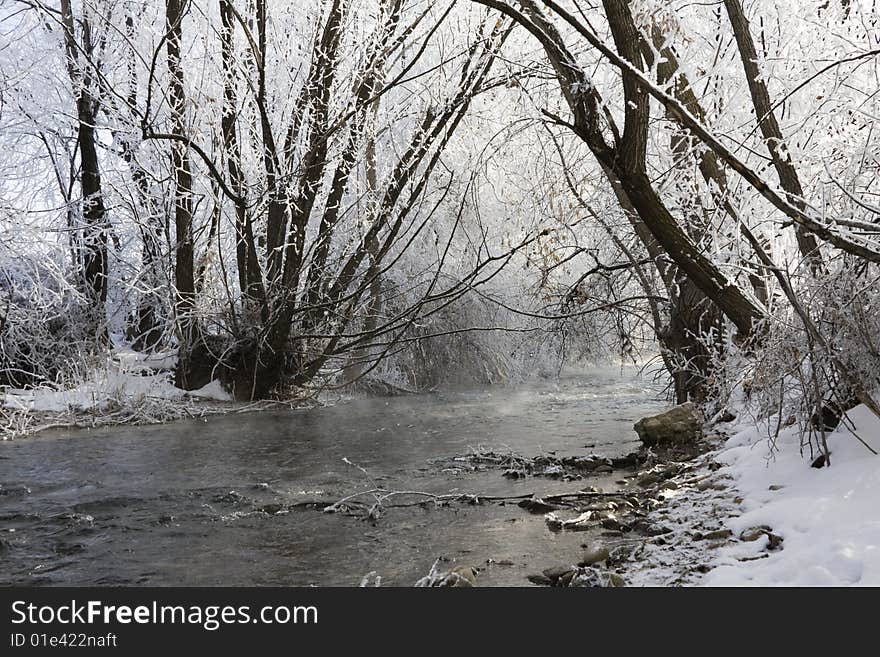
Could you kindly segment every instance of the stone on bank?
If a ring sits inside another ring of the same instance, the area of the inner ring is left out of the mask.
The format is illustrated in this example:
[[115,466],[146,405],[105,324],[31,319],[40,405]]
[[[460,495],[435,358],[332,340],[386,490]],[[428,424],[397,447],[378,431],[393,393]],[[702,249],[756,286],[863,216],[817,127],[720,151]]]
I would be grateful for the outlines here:
[[692,402],[687,402],[657,415],[647,417],[640,420],[635,424],[634,428],[643,444],[648,447],[681,445],[691,443],[702,437],[702,420],[698,410]]

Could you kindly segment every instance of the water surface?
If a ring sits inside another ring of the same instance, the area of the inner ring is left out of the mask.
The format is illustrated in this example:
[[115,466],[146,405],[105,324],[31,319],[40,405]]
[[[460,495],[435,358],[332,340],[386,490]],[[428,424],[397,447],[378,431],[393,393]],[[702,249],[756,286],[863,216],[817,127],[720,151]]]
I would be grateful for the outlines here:
[[449,471],[432,462],[482,448],[534,456],[542,453],[623,455],[637,447],[632,422],[661,408],[656,389],[630,368],[570,374],[559,381],[402,397],[361,399],[313,409],[217,416],[162,425],[44,433],[33,438],[0,443],[0,585],[357,585],[365,574],[375,570],[387,584],[412,585],[441,556],[457,563],[484,567],[480,585],[527,585],[525,574],[577,559],[584,533],[550,533],[539,515],[531,515],[514,504],[388,509],[377,522],[305,509],[272,515],[258,510],[309,499],[335,499],[377,486],[390,489],[506,495],[574,491],[593,484],[611,491],[619,474],[568,483],[535,477],[508,481],[497,469],[483,472]]

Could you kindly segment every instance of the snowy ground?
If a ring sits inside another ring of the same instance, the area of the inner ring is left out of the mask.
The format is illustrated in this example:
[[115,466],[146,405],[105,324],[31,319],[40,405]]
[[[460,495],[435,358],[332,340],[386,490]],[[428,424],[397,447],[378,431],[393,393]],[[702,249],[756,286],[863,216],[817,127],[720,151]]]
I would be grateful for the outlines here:
[[105,366],[98,369],[75,386],[54,388],[49,386],[27,390],[9,389],[3,394],[1,403],[5,408],[47,412],[99,410],[112,406],[136,403],[144,399],[180,400],[187,396],[226,402],[232,398],[215,380],[199,390],[185,391],[173,386],[171,371],[160,369],[167,366],[170,358],[177,358],[166,355],[148,356],[129,350],[117,349]]
[[[670,499],[657,517],[673,531],[646,544],[629,577],[630,585],[779,586],[880,586],[880,460],[844,426],[829,435],[832,468],[811,468],[809,455],[800,453],[797,426],[782,430],[772,454],[765,427],[744,424],[733,428],[731,437],[703,457],[697,468],[679,480],[679,489],[669,492]],[[876,451],[880,451],[880,421],[861,405],[849,413],[856,434]]]
[[186,397],[227,402],[231,398],[215,380],[203,388],[192,391],[185,391],[175,387],[169,374],[142,375],[110,368],[96,372],[84,382],[70,389],[48,387],[24,390],[10,389],[2,396],[2,405],[9,409],[43,412],[85,411],[100,410],[122,405],[135,404],[147,399],[175,401]]
[[177,357],[172,354],[145,356],[117,344],[110,358],[87,375],[67,385],[45,386],[33,389],[7,389],[0,392],[0,438],[7,439],[30,434],[47,428],[70,426],[96,426],[107,424],[162,422],[182,417],[223,411],[226,406],[208,407],[205,402],[230,402],[231,396],[215,380],[199,390],[185,391],[174,386],[170,369]]

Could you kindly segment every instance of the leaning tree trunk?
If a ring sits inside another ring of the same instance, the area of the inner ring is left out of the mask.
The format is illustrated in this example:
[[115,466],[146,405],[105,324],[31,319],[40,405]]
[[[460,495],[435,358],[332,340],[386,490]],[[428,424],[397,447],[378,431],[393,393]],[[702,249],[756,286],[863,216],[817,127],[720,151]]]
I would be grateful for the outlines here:
[[[673,360],[673,380],[677,402],[682,403],[690,398],[705,399],[714,356],[724,350],[724,332],[720,312],[685,277],[676,285],[668,286],[670,301],[670,321],[663,336],[663,344],[677,355]],[[729,199],[727,178],[713,151],[698,149],[696,139],[686,128],[673,131],[670,146],[676,164],[691,187],[681,196],[696,204],[691,219],[684,222],[692,238],[699,243],[707,238],[712,231],[708,218],[714,210],[704,207],[698,181],[692,178],[690,162],[696,159],[701,176],[707,185],[713,201],[730,219],[722,225],[723,237],[732,243],[736,238],[736,230],[748,231]],[[658,83],[669,87],[672,94],[695,116],[704,122],[705,113],[685,73],[680,70],[677,58],[660,27],[655,23],[651,30],[652,49],[646,39],[642,49],[645,60],[653,67],[657,50],[661,57],[656,63]],[[766,307],[768,299],[768,284],[759,274],[760,268],[750,268],[748,274],[755,296]],[[711,332],[716,338],[711,344],[704,337]],[[667,118],[675,120],[667,111]]]
[[[653,241],[672,260],[677,271],[673,277],[689,285],[725,315],[736,326],[741,339],[749,337],[763,314],[760,308],[704,254],[679,224],[656,192],[646,171],[646,153],[650,108],[647,93],[637,75],[623,67],[624,127],[621,135],[609,113],[603,112],[604,102],[565,44],[560,33],[534,0],[520,0],[525,14],[520,13],[509,4],[495,0],[475,0],[506,14],[528,29],[541,43],[555,71],[562,91],[573,115],[572,122],[557,120],[562,125],[566,125],[585,142],[600,163],[617,181],[630,206],[650,233],[650,237],[640,236],[650,252]],[[642,36],[636,27],[627,0],[602,0],[618,54],[638,71],[642,69]],[[669,326],[680,341],[704,332],[703,314],[679,314],[678,320],[695,326]],[[607,143],[602,126],[607,122],[614,137],[612,144]],[[564,16],[564,11],[556,3],[545,1],[557,13]],[[670,286],[670,272],[661,271],[665,282]],[[693,302],[694,295],[688,294],[683,303]],[[576,23],[571,16],[565,16],[568,23]],[[663,340],[669,341],[671,336],[659,336]],[[679,390],[677,396],[684,396],[684,390]]]
[[[619,146],[612,150],[594,146],[594,151],[617,176],[630,201],[657,241],[675,262],[683,275],[733,322],[742,336],[749,336],[756,322],[763,316],[760,309],[702,253],[698,247],[683,230],[655,191],[646,172],[646,149],[650,111],[647,94],[635,76],[624,72],[623,81],[626,108],[624,131]],[[617,51],[636,68],[642,67],[642,37],[636,26],[626,0],[603,0]],[[687,330],[702,331],[705,320],[701,320]],[[597,144],[599,139],[591,139],[592,143]]]
[[[565,44],[559,32],[540,10],[534,0],[520,0],[529,17],[518,13],[508,4],[494,0],[475,0],[505,13],[528,28],[540,41],[555,71],[566,100],[572,111],[574,124],[565,122],[587,145],[603,166],[613,172],[637,213],[660,247],[691,282],[726,315],[737,328],[741,339],[749,337],[758,321],[763,318],[763,311],[731,281],[700,250],[683,230],[654,189],[645,167],[648,122],[650,118],[648,95],[636,75],[625,69],[623,76],[624,83],[625,119],[623,134],[615,139],[615,145],[607,144],[601,127],[603,120],[612,120],[601,112],[604,102]],[[627,3],[623,0],[605,0],[604,4],[619,55],[637,69],[641,67],[641,37],[635,25]],[[553,3],[554,12],[562,11]]]
[[602,166],[625,216],[630,222],[636,235],[657,268],[669,299],[667,320],[663,321],[658,311],[654,313],[654,332],[663,353],[664,363],[671,376],[676,403],[683,403],[691,399],[704,399],[710,352],[701,338],[709,328],[717,326],[721,318],[719,310],[681,270],[667,260],[662,249],[613,172],[608,167]]

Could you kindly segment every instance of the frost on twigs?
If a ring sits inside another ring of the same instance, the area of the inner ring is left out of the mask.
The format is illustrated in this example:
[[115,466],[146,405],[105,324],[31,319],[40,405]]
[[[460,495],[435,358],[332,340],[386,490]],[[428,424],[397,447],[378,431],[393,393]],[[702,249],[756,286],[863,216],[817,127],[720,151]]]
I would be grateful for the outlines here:
[[805,309],[816,332],[807,330],[803,321],[790,309],[780,308],[769,322],[763,339],[751,347],[751,354],[729,359],[715,368],[718,397],[729,406],[742,406],[755,422],[764,428],[772,453],[778,448],[781,431],[794,425],[800,436],[800,450],[807,462],[816,462],[819,456],[823,465],[834,464],[830,434],[835,431],[860,443],[870,452],[876,453],[880,448],[858,432],[848,416],[849,411],[867,397],[877,402],[876,390],[880,381],[880,297],[876,271],[842,257],[827,263],[828,272],[792,277],[801,298],[810,300]]
[[[417,580],[413,586],[420,588],[451,587],[458,588],[475,586],[480,569],[470,566],[459,565],[447,570],[441,570],[440,564],[449,560],[441,556],[434,561],[427,575]],[[360,588],[382,587],[382,577],[375,571],[370,571],[361,579]]]

